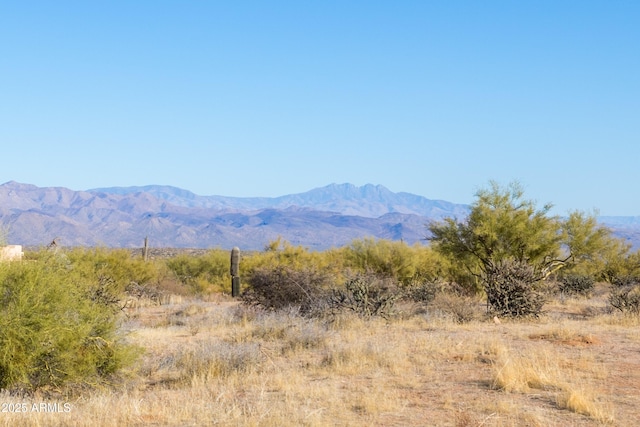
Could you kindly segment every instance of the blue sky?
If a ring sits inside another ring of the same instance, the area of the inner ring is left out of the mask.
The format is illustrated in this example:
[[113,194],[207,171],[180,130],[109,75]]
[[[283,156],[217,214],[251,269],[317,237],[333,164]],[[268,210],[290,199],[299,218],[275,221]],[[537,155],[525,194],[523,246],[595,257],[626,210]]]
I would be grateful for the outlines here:
[[598,209],[601,215],[640,215],[640,24],[639,1],[228,1],[137,1],[46,1],[4,2],[0,7],[0,183],[12,180],[43,186],[64,186],[78,191],[96,187],[159,184],[178,186],[202,195],[273,196],[301,192],[332,183],[381,184],[393,190],[461,203],[472,203],[475,192],[493,180],[505,184],[518,179],[528,198],[555,205],[554,213]]

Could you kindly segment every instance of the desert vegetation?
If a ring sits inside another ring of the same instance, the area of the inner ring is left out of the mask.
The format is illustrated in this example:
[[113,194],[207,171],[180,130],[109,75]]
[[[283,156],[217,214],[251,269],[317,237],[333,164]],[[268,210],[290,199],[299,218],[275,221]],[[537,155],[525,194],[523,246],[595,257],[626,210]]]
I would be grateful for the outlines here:
[[222,248],[143,261],[141,254],[122,249],[90,248],[27,251],[23,261],[0,263],[0,404],[0,425],[22,426],[219,425],[298,425],[571,426],[632,425],[640,416],[640,353],[640,256],[596,224],[593,215],[575,212],[565,219],[550,216],[548,205],[538,210],[515,183],[505,188],[494,184],[479,193],[469,217],[426,225],[424,245],[362,238],[346,246],[316,253],[277,239],[261,251],[240,254],[241,296],[231,298],[230,251]]

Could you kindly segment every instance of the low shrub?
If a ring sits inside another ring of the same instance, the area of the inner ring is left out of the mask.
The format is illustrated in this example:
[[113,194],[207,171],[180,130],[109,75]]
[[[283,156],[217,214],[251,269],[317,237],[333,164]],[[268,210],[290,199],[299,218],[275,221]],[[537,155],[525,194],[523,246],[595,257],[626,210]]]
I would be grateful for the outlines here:
[[589,275],[577,274],[568,274],[559,278],[558,283],[558,289],[561,293],[569,295],[579,295],[588,296],[592,291],[594,287],[595,281],[593,277]]
[[429,306],[431,311],[434,311],[445,315],[450,318],[455,322],[461,324],[468,323],[476,320],[479,316],[478,301],[473,297],[446,292],[442,292],[437,294]]
[[640,284],[640,276],[633,274],[623,274],[619,275],[615,275],[610,278],[611,284],[619,288],[626,288],[635,285]]
[[179,255],[166,261],[166,265],[168,268],[182,284],[188,286],[192,293],[198,295],[206,293],[223,291],[225,288],[230,290],[230,252],[219,249],[209,251],[205,254],[200,256],[186,255]]
[[512,260],[506,260],[498,263],[487,271],[483,279],[487,299],[490,309],[498,315],[516,317],[530,316],[539,317],[546,298],[535,288],[539,283],[538,276],[533,267],[525,263]]
[[298,308],[301,314],[306,315],[312,314],[322,307],[326,299],[327,291],[331,283],[331,277],[325,273],[314,269],[306,268],[296,268],[292,266],[278,265],[274,267],[262,267],[254,269],[246,278],[247,288],[241,295],[242,300],[245,304],[272,310],[279,310],[293,307]]
[[[145,261],[138,257],[133,257],[129,251],[120,249],[95,248],[89,249],[78,248],[65,253],[60,259],[67,262],[68,267],[73,271],[76,277],[86,279],[87,282],[96,284],[100,282],[102,287],[106,287],[116,295],[120,295],[132,282],[142,285],[159,282],[158,266],[154,263]],[[45,254],[43,260],[49,256]]]
[[152,302],[154,304],[159,305],[163,302],[165,295],[164,291],[158,287],[154,286],[141,285],[135,282],[131,282],[125,290],[127,295],[132,298],[140,300],[144,300],[145,299]]
[[359,315],[367,317],[374,316],[388,317],[392,312],[395,302],[402,297],[402,294],[393,280],[387,279],[382,279],[374,275],[358,275],[346,281],[343,288],[334,289],[330,299],[330,307],[335,311],[344,309],[352,311]]
[[413,302],[424,304],[428,304],[432,302],[438,293],[442,292],[447,285],[436,280],[414,280],[404,288],[405,298]]
[[620,287],[613,289],[609,297],[609,302],[612,307],[626,314],[640,315],[640,285],[630,285],[628,286]]

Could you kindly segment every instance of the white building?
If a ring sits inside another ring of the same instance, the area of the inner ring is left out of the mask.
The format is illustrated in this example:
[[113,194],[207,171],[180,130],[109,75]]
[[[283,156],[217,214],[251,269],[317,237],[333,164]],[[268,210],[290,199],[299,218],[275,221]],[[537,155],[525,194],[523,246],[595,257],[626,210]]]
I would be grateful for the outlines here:
[[22,245],[7,245],[0,248],[0,261],[12,261],[16,260],[21,261],[24,254],[22,249]]

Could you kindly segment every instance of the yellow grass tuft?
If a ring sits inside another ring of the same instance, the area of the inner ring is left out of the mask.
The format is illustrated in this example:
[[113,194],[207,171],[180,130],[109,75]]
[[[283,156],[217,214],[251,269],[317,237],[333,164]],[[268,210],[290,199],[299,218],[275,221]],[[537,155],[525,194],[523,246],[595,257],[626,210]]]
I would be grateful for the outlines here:
[[590,392],[583,389],[567,389],[558,394],[556,402],[559,408],[568,410],[588,416],[601,422],[609,423],[613,423],[615,420],[612,410],[609,406],[601,403],[596,400]]
[[[530,393],[534,390],[540,390],[555,393],[555,401],[559,408],[569,410],[592,418],[601,422],[613,422],[612,410],[593,397],[595,393],[590,390],[586,382],[580,380],[580,374],[598,372],[600,367],[592,362],[587,358],[582,358],[578,361],[566,359],[559,357],[547,348],[529,348],[525,351],[517,352],[512,349],[500,352],[495,361],[492,387],[506,392],[525,393]],[[559,336],[566,338],[565,333]],[[572,338],[575,334],[569,334]]]
[[562,380],[562,374],[557,364],[552,355],[546,352],[538,350],[532,350],[530,354],[515,354],[512,352],[506,352],[501,355],[495,363],[496,370],[493,381],[493,387],[508,392],[527,392],[531,389],[538,389],[542,390],[557,389],[563,385]]

